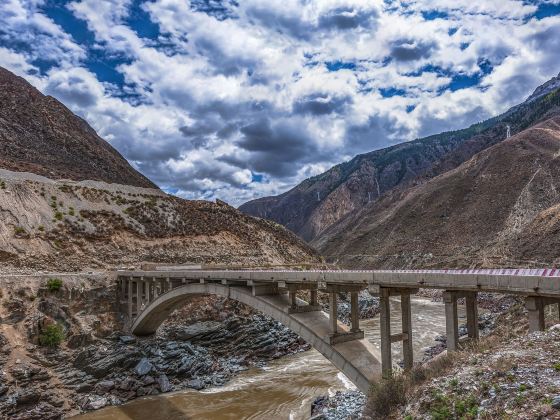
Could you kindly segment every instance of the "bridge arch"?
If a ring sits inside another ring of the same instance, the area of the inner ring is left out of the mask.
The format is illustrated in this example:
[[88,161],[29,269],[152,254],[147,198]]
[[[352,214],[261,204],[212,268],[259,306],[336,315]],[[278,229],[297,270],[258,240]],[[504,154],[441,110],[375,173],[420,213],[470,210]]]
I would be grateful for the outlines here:
[[[177,287],[159,296],[147,305],[135,319],[131,328],[133,334],[141,336],[153,334],[172,312],[183,305],[186,301],[194,296],[215,295],[230,298],[245,304],[271,317],[296,333],[318,351],[343,373],[363,392],[367,393],[371,384],[381,378],[381,367],[379,351],[366,339],[355,340],[331,345],[329,341],[330,327],[328,315],[321,311],[298,313],[288,313],[287,309],[289,305],[288,298],[285,294],[254,296],[250,288],[224,285],[215,283],[193,283]],[[348,329],[339,322],[338,329],[344,331]]]

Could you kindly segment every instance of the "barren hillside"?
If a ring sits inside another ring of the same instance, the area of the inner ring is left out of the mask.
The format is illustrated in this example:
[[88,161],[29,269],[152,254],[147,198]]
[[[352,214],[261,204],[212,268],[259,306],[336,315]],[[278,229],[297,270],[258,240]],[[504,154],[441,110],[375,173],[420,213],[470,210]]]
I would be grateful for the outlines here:
[[87,122],[75,115],[61,103],[52,97],[43,95],[25,80],[0,67],[0,168],[16,171],[25,171],[56,179],[84,180],[89,179],[152,188],[157,186],[138,172],[108,143],[97,135]]
[[474,267],[559,265],[560,261],[560,116],[557,115],[477,154],[471,159],[458,167],[423,184],[406,189],[397,190],[329,229],[323,237],[314,243],[325,256],[337,259],[350,267]]
[[240,209],[248,214],[273,220],[285,226],[307,241],[322,241],[321,236],[331,227],[355,212],[381,199],[394,188],[402,189],[425,181],[455,168],[479,152],[505,139],[508,124],[513,134],[518,133],[540,121],[551,109],[560,105],[559,76],[542,85],[523,103],[498,116],[461,130],[447,132],[403,143],[357,156],[351,160],[335,166],[324,173],[308,179],[281,195],[256,199],[242,205]]
[[18,267],[27,270],[47,269],[76,270],[131,265],[144,261],[184,263],[212,263],[242,265],[283,264],[318,261],[316,253],[292,233],[272,222],[252,218],[229,206],[200,201],[189,201],[167,195],[159,190],[89,181],[78,182],[50,180],[36,175],[0,170],[0,259],[3,271]]

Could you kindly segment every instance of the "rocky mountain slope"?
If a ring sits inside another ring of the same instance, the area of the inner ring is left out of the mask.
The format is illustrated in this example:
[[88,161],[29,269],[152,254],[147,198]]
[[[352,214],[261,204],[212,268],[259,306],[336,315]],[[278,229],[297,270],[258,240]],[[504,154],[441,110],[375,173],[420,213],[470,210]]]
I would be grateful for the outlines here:
[[160,190],[90,181],[54,181],[37,175],[0,170],[0,258],[3,270],[22,269],[26,270],[51,269],[66,271],[82,270],[86,268],[107,268],[125,265],[135,265],[143,261],[182,263],[252,265],[318,262],[318,256],[311,248],[293,234],[274,222],[252,218],[225,204],[221,205],[203,201],[189,201],[167,195]]
[[536,89],[527,101],[499,116],[458,131],[447,132],[360,155],[349,161],[336,166],[322,174],[306,180],[291,190],[278,196],[261,198],[244,204],[239,208],[245,213],[275,221],[287,227],[307,241],[320,240],[323,233],[331,226],[342,220],[348,215],[379,200],[383,195],[396,187],[409,186],[423,182],[456,167],[477,153],[505,139],[507,124],[514,135],[542,119],[551,106],[558,104],[558,98],[549,99],[548,94],[558,89],[559,78],[555,78]]
[[151,188],[157,188],[152,182],[132,168],[128,162],[108,143],[98,136],[94,130],[82,119],[75,115],[61,103],[52,97],[43,95],[25,80],[0,67],[0,168],[16,171],[25,171],[56,179],[84,180],[88,179]]
[[333,226],[314,243],[327,257],[338,258],[347,266],[358,267],[463,267],[528,266],[559,265],[560,258],[560,107],[551,107],[545,120],[475,155],[471,159],[454,169],[423,183],[407,188],[395,189],[380,200],[367,206]]

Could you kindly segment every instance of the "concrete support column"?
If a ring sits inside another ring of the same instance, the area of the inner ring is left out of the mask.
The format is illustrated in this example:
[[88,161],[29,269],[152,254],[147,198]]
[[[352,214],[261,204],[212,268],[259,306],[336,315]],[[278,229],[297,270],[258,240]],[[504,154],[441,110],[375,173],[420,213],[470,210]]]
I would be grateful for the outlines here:
[[122,303],[126,298],[126,291],[127,287],[126,283],[126,279],[122,277],[119,277],[120,286],[120,290],[119,303]]
[[467,293],[466,298],[467,328],[468,333],[468,337],[472,339],[479,339],[478,319],[477,296],[477,292]]
[[296,291],[295,289],[291,289],[287,292],[289,293],[289,298],[290,306],[292,309],[296,309],[297,307],[296,295]]
[[402,346],[403,350],[404,368],[408,370],[413,368],[413,355],[412,332],[411,302],[409,293],[403,292],[401,295],[401,304],[402,326],[402,333],[403,339]]
[[133,303],[132,298],[133,300],[133,282],[132,277],[128,277],[128,290],[127,294],[128,306],[128,310],[129,320],[132,320]]
[[544,331],[545,327],[544,310],[544,306],[543,297],[530,296],[526,298],[526,308],[528,312],[529,326],[529,332]]
[[447,291],[443,293],[443,299],[445,303],[446,327],[447,344],[447,348],[448,352],[450,352],[458,350],[459,339],[458,328],[457,303],[457,298],[455,293]]
[[314,306],[318,305],[318,293],[316,289],[312,290],[310,290],[310,305]]
[[138,315],[141,311],[142,307],[142,283],[143,283],[139,278],[136,282],[136,302],[137,306],[136,310]]
[[381,346],[381,352],[382,374],[384,378],[389,378],[392,374],[391,336],[390,315],[390,303],[389,299],[390,295],[390,289],[386,288],[380,288],[380,324]]
[[358,296],[358,292],[350,292],[351,302],[351,331],[354,332],[358,332],[359,330],[359,311]]
[[336,334],[338,330],[337,325],[337,293],[335,292],[331,292],[329,296],[330,299],[329,304],[329,314],[331,326],[331,332],[332,334]]
[[148,303],[152,302],[155,298],[154,293],[154,282],[155,280],[152,276],[152,278],[148,280]]

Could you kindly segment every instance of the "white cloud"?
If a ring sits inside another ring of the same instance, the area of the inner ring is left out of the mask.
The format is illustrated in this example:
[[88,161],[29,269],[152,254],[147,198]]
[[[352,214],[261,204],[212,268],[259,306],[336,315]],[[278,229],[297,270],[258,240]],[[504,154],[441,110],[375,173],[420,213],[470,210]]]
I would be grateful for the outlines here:
[[[211,198],[218,196],[236,204],[261,195],[279,193],[308,176],[312,176],[353,155],[447,129],[456,129],[498,113],[526,97],[535,87],[560,71],[557,57],[560,19],[557,15],[539,20],[530,18],[538,6],[522,1],[442,0],[394,2],[347,0],[307,0],[223,2],[220,9],[215,2],[198,1],[196,7],[185,0],[156,0],[143,2],[139,9],[160,28],[158,38],[143,38],[130,20],[135,4],[132,0],[75,0],[67,6],[76,18],[86,23],[95,45],[80,45],[45,13],[47,4],[39,0],[8,0],[0,6],[0,64],[24,76],[45,93],[52,94],[89,121],[100,134],[118,148],[133,164],[162,186],[188,198]],[[87,59],[101,55],[124,79],[125,84],[102,82]],[[480,84],[452,91],[448,88],[457,76],[478,78]],[[39,68],[38,58],[56,62],[49,71]]]

